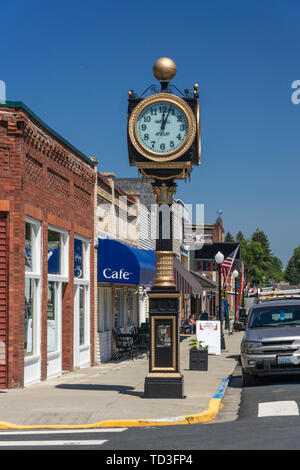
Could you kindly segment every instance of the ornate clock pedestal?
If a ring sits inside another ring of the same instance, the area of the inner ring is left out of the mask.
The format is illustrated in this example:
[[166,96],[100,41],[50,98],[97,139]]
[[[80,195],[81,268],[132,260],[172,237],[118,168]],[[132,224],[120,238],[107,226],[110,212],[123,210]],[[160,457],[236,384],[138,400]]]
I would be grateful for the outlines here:
[[154,291],[149,294],[150,301],[149,314],[151,327],[149,373],[145,378],[144,395],[145,398],[184,398],[184,379],[180,372],[179,335],[180,331],[179,312],[179,302],[180,292],[172,291],[156,292]]
[[[194,84],[193,95],[186,89],[183,93],[168,82],[176,75],[176,65],[170,58],[161,58],[156,61],[153,68],[154,77],[162,84],[159,92],[155,86],[149,86],[142,95],[138,96],[131,89],[128,93],[127,139],[129,162],[131,166],[135,166],[144,178],[151,181],[156,198],[158,217],[157,221],[158,233],[156,240],[156,272],[153,286],[149,294],[150,346],[149,372],[145,379],[144,398],[184,398],[183,377],[180,372],[179,346],[180,342],[180,292],[176,291],[174,279],[172,235],[172,196],[176,191],[176,180],[187,180],[190,176],[193,165],[199,166],[201,149],[200,128],[200,116],[198,84]],[[171,93],[170,89],[176,90],[181,96]],[[143,97],[150,89],[153,93],[149,96]]]
[[180,307],[179,303],[180,292],[176,291],[176,286],[174,280],[172,241],[172,196],[176,189],[175,182],[161,183],[156,182],[152,185],[156,198],[157,209],[158,233],[156,244],[156,266],[154,284],[149,294],[150,347],[149,374],[145,377],[144,398],[184,398],[184,380],[180,370]]

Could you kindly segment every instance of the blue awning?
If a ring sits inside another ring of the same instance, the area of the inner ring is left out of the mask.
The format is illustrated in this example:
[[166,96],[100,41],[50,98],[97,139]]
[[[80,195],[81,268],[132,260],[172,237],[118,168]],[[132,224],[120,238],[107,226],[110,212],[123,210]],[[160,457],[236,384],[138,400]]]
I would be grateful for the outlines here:
[[149,285],[153,283],[155,272],[155,252],[152,250],[145,250],[132,247],[116,240],[108,239],[98,239],[98,282],[105,282],[126,284]]

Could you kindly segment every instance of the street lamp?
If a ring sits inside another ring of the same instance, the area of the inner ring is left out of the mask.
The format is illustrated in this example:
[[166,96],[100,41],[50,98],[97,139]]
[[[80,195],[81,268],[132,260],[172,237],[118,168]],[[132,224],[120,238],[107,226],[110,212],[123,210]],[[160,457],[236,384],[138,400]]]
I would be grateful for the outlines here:
[[215,256],[215,260],[218,265],[221,265],[223,263],[224,259],[224,255],[219,251]]
[[220,321],[221,335],[221,350],[223,349],[224,351],[225,347],[225,342],[222,325],[222,314],[221,316],[222,308],[222,295],[221,274],[221,267],[224,260],[224,255],[219,251],[215,256],[215,260],[217,264],[218,269],[218,273],[219,293],[219,305],[218,320]]
[[234,317],[236,322],[236,306],[237,290],[237,277],[239,276],[239,272],[235,269],[233,272],[233,276],[235,281],[235,300],[234,307],[235,305],[235,310],[234,310],[235,312]]

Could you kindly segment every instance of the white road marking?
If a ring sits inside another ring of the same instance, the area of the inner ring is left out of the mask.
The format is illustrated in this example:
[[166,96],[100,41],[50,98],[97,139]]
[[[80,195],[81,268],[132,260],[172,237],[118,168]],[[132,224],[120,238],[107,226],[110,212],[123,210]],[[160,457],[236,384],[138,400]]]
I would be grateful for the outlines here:
[[62,430],[43,430],[39,431],[39,430],[10,431],[6,431],[4,432],[0,431],[0,439],[2,435],[36,435],[49,434],[47,435],[62,434],[69,434],[78,433],[82,434],[89,433],[117,433],[122,432],[128,429],[129,428],[96,428],[94,429],[76,429],[68,430],[70,429]]
[[273,402],[259,403],[258,410],[258,417],[277,416],[295,416],[299,415],[299,410],[296,401],[276,401],[278,402]]
[[51,440],[46,441],[1,441],[0,444],[1,447],[22,447],[45,446],[100,446],[104,444],[108,440],[85,440],[71,441],[63,440],[59,441]]

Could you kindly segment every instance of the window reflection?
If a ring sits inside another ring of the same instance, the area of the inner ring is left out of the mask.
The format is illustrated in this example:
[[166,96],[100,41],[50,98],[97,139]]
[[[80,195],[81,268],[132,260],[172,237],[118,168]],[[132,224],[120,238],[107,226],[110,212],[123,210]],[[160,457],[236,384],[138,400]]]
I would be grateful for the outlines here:
[[32,272],[32,228],[31,224],[27,223],[25,225],[25,271],[28,272]]
[[34,317],[34,280],[27,278],[25,280],[25,324],[24,347],[24,352],[26,357],[34,353],[33,340],[34,337],[33,334],[34,323],[33,325]]
[[58,313],[57,284],[59,283],[50,281],[48,283],[48,293],[47,316],[47,352],[53,352],[57,350],[57,329],[58,317]]
[[82,241],[78,239],[74,239],[74,277],[77,278],[82,278],[84,277],[83,272],[83,243]]
[[55,274],[53,275],[61,274],[61,234],[53,230],[49,229],[48,232],[48,274]]

